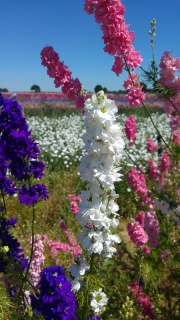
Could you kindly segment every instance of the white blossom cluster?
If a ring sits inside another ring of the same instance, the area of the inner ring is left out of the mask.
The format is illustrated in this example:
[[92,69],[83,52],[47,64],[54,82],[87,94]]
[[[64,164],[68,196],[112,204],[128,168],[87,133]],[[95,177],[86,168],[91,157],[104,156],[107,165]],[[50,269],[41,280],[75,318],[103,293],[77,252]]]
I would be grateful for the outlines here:
[[[86,131],[82,137],[85,147],[86,154],[82,157],[79,169],[81,174],[82,180],[88,182],[86,188],[80,195],[82,199],[80,206],[80,210],[76,217],[82,227],[82,231],[77,235],[83,246],[87,251],[88,255],[97,254],[106,257],[111,257],[116,250],[113,245],[120,242],[119,236],[112,234],[112,229],[117,228],[119,222],[117,212],[119,208],[114,199],[119,196],[115,193],[114,182],[120,181],[119,164],[123,154],[124,142],[120,126],[116,121],[116,114],[118,110],[113,100],[108,99],[101,90],[97,95],[93,94],[92,98],[87,100],[85,104],[85,125]],[[78,277],[76,277],[77,273],[77,265],[71,266],[69,270],[75,279],[73,283],[74,290],[80,289],[78,282],[81,273],[81,264],[84,271],[84,262],[82,258],[78,265]],[[86,263],[86,270],[88,268]]]
[[105,305],[107,305],[108,299],[105,293],[101,291],[103,290],[101,288],[97,291],[94,290],[92,293],[91,307],[94,313],[98,313],[102,312]]

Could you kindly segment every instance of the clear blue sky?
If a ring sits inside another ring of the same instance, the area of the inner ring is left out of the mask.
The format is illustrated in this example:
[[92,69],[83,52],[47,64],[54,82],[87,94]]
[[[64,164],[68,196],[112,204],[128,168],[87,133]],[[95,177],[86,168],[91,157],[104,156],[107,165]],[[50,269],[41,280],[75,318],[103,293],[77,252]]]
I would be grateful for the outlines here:
[[[49,78],[46,73],[46,69],[41,65],[40,52],[44,46],[49,45],[53,46],[58,53],[61,59],[70,69],[74,78],[78,77],[86,90],[93,91],[96,84],[100,84],[110,90],[117,90],[122,89],[122,84],[127,74],[120,75],[118,78],[111,70],[113,63],[113,58],[103,51],[104,44],[102,38],[102,33],[99,26],[94,20],[94,15],[89,15],[83,10],[84,0],[0,0],[1,23],[0,32],[0,88],[6,88],[10,91],[30,91],[30,86],[34,84],[40,85],[41,91],[59,91],[59,89],[55,89],[52,78]],[[134,30],[136,38],[134,45],[136,50],[140,51],[144,59],[142,66],[147,68],[151,59],[150,38],[148,32],[150,29],[150,22],[154,17],[157,22],[156,28],[155,47],[155,57],[158,64],[163,51],[172,51],[175,56],[180,57],[180,0],[123,0],[122,2],[126,8],[125,18],[127,24],[130,24],[129,30]]]

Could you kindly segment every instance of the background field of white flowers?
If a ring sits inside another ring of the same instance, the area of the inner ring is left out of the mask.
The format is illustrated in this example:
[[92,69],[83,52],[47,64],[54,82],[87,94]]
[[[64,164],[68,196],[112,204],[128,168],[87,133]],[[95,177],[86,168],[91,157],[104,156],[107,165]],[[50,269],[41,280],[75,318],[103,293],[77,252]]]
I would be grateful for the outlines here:
[[[84,127],[84,117],[81,115],[73,114],[69,116],[65,115],[57,118],[41,117],[36,116],[27,118],[28,125],[30,126],[34,139],[38,142],[41,152],[42,159],[49,168],[62,167],[60,168],[68,169],[69,167],[78,165],[82,154],[83,143],[81,137],[85,130]],[[152,155],[147,152],[147,138],[152,138],[153,142],[157,145],[157,133],[150,119],[148,118],[136,116],[137,130],[137,139],[133,146],[129,146],[129,142],[126,137],[124,129],[124,125],[127,118],[125,114],[118,115],[118,121],[120,122],[126,144],[126,151],[129,156],[125,155],[123,158],[123,164],[132,167],[134,162],[142,168],[147,166],[147,161]],[[152,117],[157,127],[161,133],[167,143],[170,137],[169,122],[169,118],[164,114],[153,113]],[[158,155],[156,151],[153,155],[155,160],[158,161]]]

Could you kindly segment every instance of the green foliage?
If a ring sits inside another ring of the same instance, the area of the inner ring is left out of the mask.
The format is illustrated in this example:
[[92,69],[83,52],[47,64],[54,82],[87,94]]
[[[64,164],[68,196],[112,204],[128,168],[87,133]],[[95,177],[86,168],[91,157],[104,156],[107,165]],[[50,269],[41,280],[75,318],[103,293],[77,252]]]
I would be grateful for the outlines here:
[[158,96],[162,97],[166,99],[170,98],[171,97],[175,94],[175,90],[172,88],[167,88],[165,87],[160,83],[159,82],[154,84],[154,88]]
[[32,90],[36,92],[37,93],[41,91],[39,86],[35,84],[31,86],[30,90]]
[[7,293],[5,286],[3,282],[0,282],[0,320],[5,320],[10,319],[14,309],[15,309],[15,306],[12,302],[11,298],[10,297]]
[[101,90],[103,90],[103,87],[100,85],[96,85],[94,89],[95,94],[96,93],[100,91]]
[[0,92],[9,92],[8,89],[4,88],[0,88]]

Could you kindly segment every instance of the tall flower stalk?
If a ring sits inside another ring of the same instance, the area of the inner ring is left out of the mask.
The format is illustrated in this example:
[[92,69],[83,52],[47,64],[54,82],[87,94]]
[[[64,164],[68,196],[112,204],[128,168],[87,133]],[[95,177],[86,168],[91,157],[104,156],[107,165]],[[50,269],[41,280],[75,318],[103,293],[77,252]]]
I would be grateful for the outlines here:
[[[119,237],[113,233],[113,229],[118,227],[119,222],[117,213],[119,208],[115,201],[118,196],[115,191],[114,182],[120,181],[121,174],[119,172],[119,163],[123,154],[124,145],[120,125],[116,123],[116,114],[118,110],[114,101],[107,98],[103,91],[99,91],[97,95],[93,94],[92,98],[86,100],[85,107],[85,123],[86,133],[82,136],[85,147],[86,153],[82,158],[79,169],[83,181],[87,181],[86,190],[83,190],[80,195],[82,201],[79,208],[80,210],[76,217],[83,229],[78,236],[83,248],[87,250],[88,257],[85,261],[82,256],[78,259],[77,264],[70,266],[69,270],[73,278],[72,283],[72,287],[75,292],[80,290],[85,292],[87,289],[90,295],[82,305],[87,308],[86,301],[88,305],[90,299],[93,301],[97,296],[100,298],[90,304],[91,309],[90,312],[97,313],[101,313],[107,301],[100,287],[101,283],[97,283],[98,270],[97,265],[103,258],[111,258],[116,250],[113,245],[120,242]],[[96,287],[86,288],[89,284],[88,277],[96,277],[95,283]],[[87,277],[84,275],[87,270]]]

